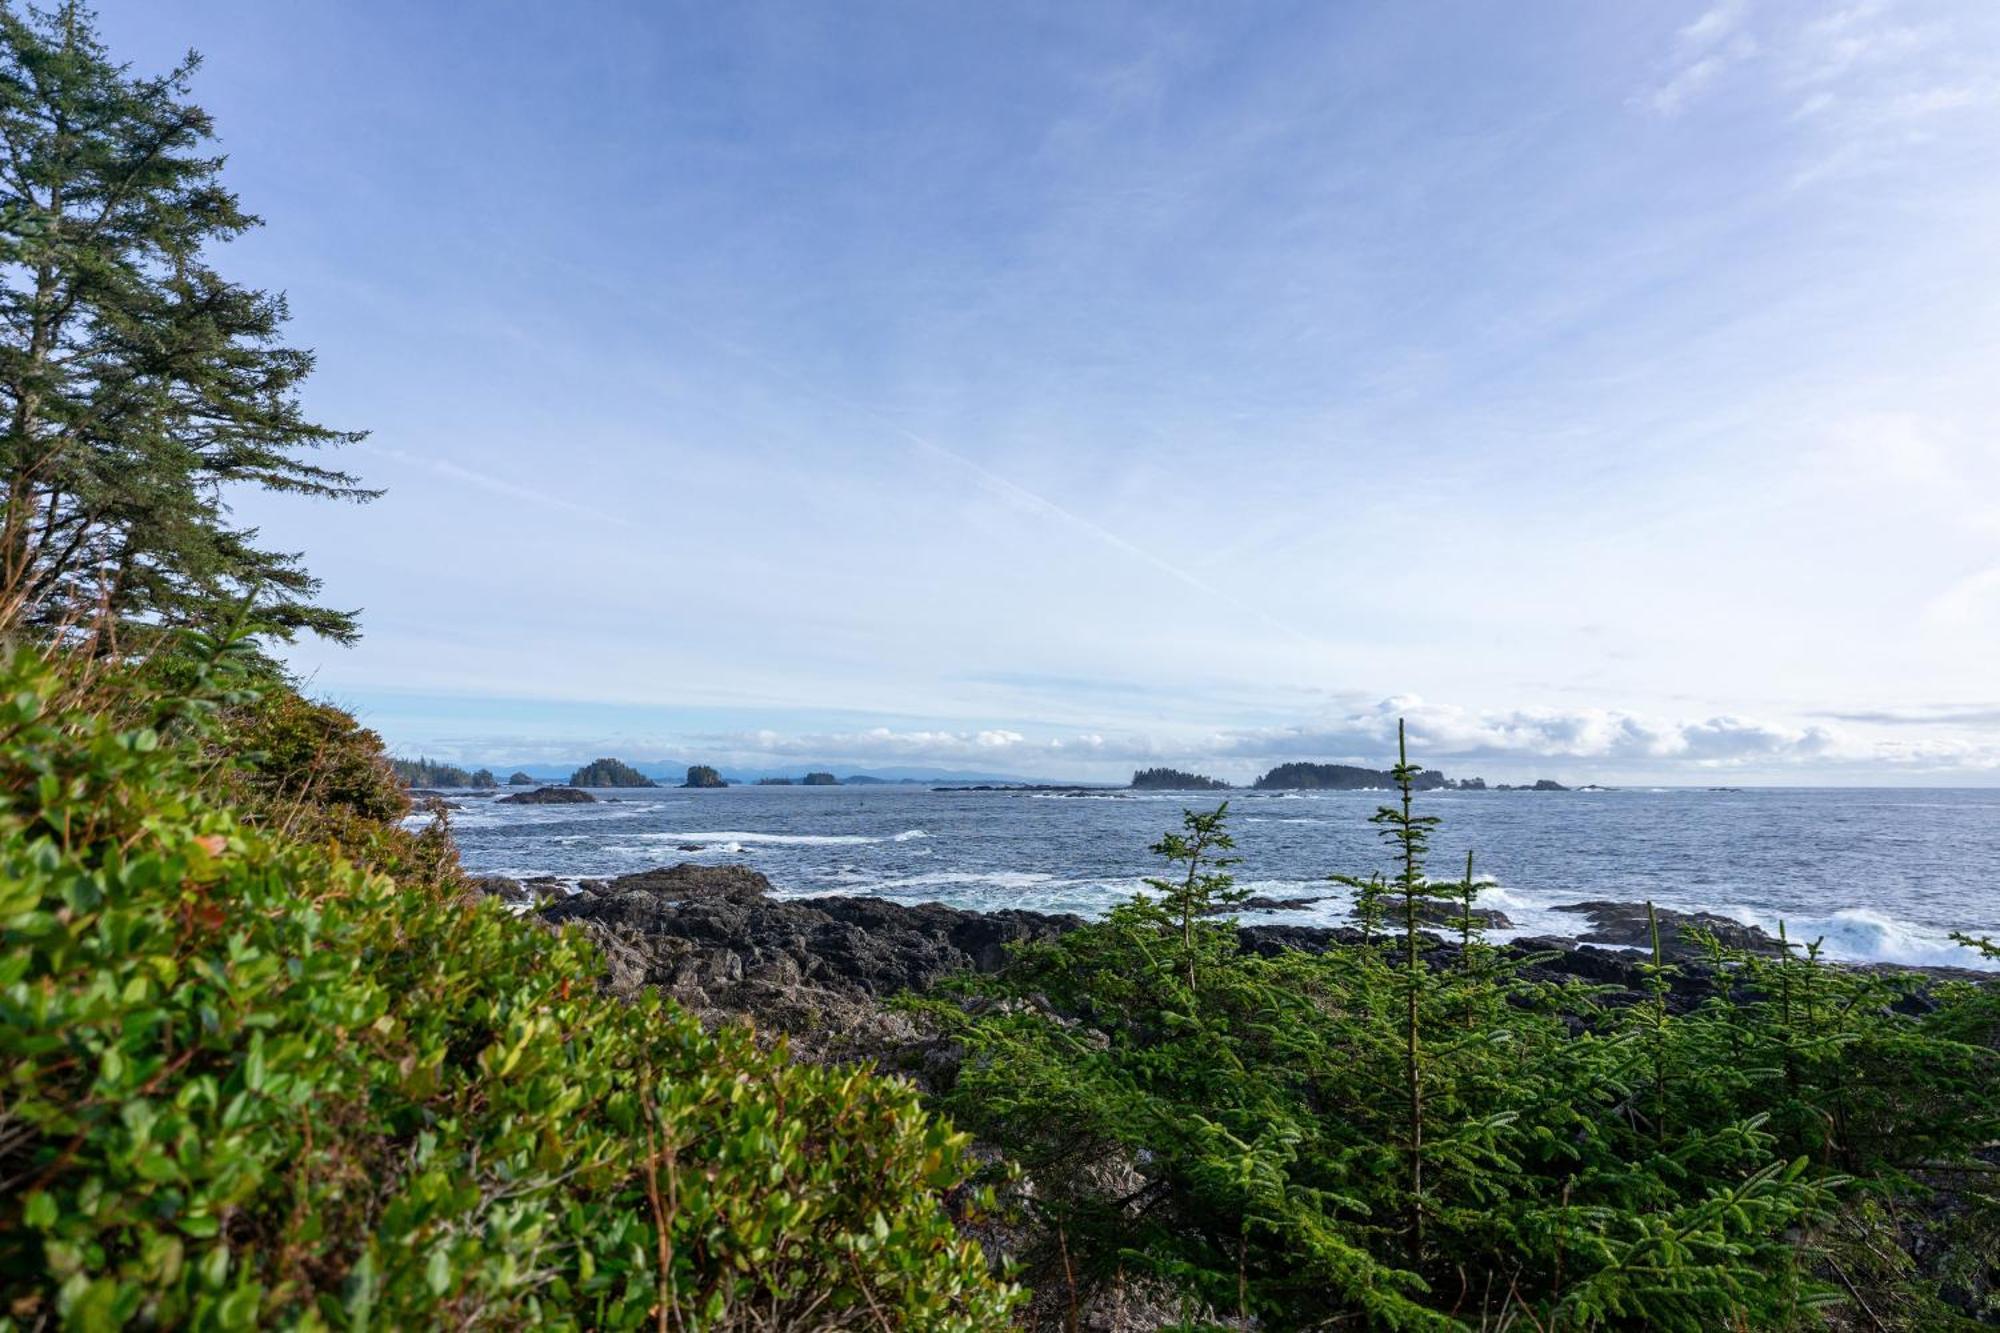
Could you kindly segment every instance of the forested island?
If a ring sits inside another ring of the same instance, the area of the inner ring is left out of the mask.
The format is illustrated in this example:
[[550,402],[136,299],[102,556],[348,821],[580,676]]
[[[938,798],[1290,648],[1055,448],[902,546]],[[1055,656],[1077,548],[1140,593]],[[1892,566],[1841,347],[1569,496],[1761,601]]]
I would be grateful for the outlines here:
[[1226,790],[1231,784],[1207,776],[1167,767],[1154,767],[1135,771],[1129,785],[1133,790],[1178,790],[1193,791]]
[[[1292,762],[1276,766],[1255,780],[1253,787],[1258,790],[1365,790],[1388,789],[1396,784],[1394,772],[1342,764]],[[1425,769],[1415,776],[1414,785],[1417,790],[1436,790],[1451,785],[1441,772]]]
[[597,759],[572,772],[568,785],[581,788],[643,788],[658,787],[658,783],[623,761],[609,757]]
[[713,766],[695,765],[687,768],[686,777],[681,787],[691,789],[707,789],[728,787],[728,783]]
[[408,787],[439,788],[465,788],[482,789],[495,787],[499,784],[491,771],[485,768],[469,771],[459,766],[421,758],[415,760],[393,759],[389,761],[394,774]]

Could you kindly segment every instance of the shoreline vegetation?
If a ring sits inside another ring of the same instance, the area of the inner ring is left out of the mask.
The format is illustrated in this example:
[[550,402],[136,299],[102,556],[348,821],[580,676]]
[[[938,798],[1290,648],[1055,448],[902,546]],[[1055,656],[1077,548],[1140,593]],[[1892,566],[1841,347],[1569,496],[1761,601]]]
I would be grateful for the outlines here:
[[[257,222],[222,183],[212,120],[188,99],[197,59],[150,79],[111,58],[86,7],[0,4],[0,140],[10,165],[0,375],[9,410],[0,545],[0,1329],[649,1329],[669,1333],[1374,1329],[1442,1333],[1804,1330],[1947,1333],[2000,1320],[2000,985],[1987,975],[1828,965],[1816,944],[1644,906],[1579,904],[1595,930],[1640,952],[1491,940],[1475,862],[1431,867],[1427,793],[1448,785],[1399,754],[1390,770],[1286,764],[1264,777],[1329,785],[1387,778],[1377,865],[1325,868],[1359,924],[1338,931],[1244,923],[1227,792],[1162,832],[1148,889],[1094,921],[855,898],[782,899],[743,867],[677,867],[551,894],[549,884],[468,877],[451,836],[452,801],[594,802],[583,781],[657,785],[622,760],[583,765],[566,786],[386,755],[380,736],[300,690],[271,649],[301,631],[350,642],[357,616],[320,605],[313,575],[232,521],[225,499],[248,487],[360,502],[375,494],[311,454],[363,438],[307,419],[298,396],[313,356],[283,343],[284,299],[230,283],[208,260]],[[691,765],[684,786],[727,786],[717,768]]]
[[1099,921],[855,898],[782,899],[744,868],[683,866],[579,887],[466,878],[440,801],[426,830],[402,829],[408,799],[374,737],[218,642],[190,635],[187,651],[85,674],[16,651],[0,684],[0,785],[9,1137],[0,1168],[27,1185],[0,1199],[0,1299],[77,1326],[153,1323],[454,1323],[475,1306],[499,1322],[598,1327],[678,1309],[687,1327],[1002,1328],[1493,1328],[1512,1311],[1547,1329],[1970,1329],[1994,1313],[2000,1206],[1979,1187],[2000,1164],[2000,990],[1986,974],[1829,966],[1812,944],[1702,916],[1583,903],[1595,934],[1638,951],[1543,940],[1488,943],[1476,864],[1434,876],[1416,765],[1398,763],[1380,870],[1328,877],[1358,910],[1354,928],[1259,925],[1232,877],[1228,802],[1189,812],[1153,846],[1163,872]]

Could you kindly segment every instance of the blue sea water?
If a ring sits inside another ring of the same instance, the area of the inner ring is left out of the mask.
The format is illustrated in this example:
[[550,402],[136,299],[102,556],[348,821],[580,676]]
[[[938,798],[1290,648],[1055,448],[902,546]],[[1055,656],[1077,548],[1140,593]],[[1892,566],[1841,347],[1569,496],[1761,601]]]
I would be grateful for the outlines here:
[[[1507,912],[1521,934],[1575,934],[1581,918],[1551,908],[1599,897],[1721,912],[1773,929],[1782,919],[1795,939],[1822,939],[1828,957],[1922,964],[1977,964],[1946,937],[1952,929],[2000,935],[2000,789],[1628,789],[1558,793],[1438,792],[1419,796],[1420,811],[1444,819],[1433,840],[1433,875],[1456,878],[1470,847],[1488,884],[1481,901]],[[682,861],[747,864],[763,872],[783,895],[862,894],[983,909],[1010,907],[1095,914],[1138,889],[1155,864],[1147,849],[1190,805],[1210,809],[1220,796],[1196,793],[1091,793],[952,792],[900,786],[606,790],[589,806],[513,806],[472,799],[451,816],[463,859],[474,873],[599,878]],[[1376,792],[1229,793],[1239,884],[1267,896],[1336,895],[1309,908],[1255,915],[1254,919],[1331,925],[1346,920],[1347,895],[1325,876],[1387,869],[1387,854],[1366,818],[1388,795]]]

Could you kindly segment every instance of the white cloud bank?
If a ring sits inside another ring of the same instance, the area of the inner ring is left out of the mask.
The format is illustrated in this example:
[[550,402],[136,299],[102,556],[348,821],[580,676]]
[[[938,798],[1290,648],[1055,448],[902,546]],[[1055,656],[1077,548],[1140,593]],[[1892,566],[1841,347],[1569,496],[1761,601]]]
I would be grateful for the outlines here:
[[2000,771],[2000,737],[1912,735],[1931,723],[1932,714],[1869,713],[1821,721],[1786,723],[1729,715],[1673,721],[1600,708],[1481,711],[1399,695],[1319,720],[1294,725],[1173,733],[876,727],[849,731],[713,731],[652,738],[605,738],[570,750],[604,746],[646,761],[659,754],[750,769],[826,764],[847,768],[929,767],[1073,779],[1112,780],[1132,767],[1158,763],[1189,765],[1244,781],[1278,762],[1342,762],[1385,767],[1394,757],[1398,719],[1407,722],[1413,760],[1452,774],[1502,780],[1549,775],[1568,781],[1707,781],[1719,773],[1778,782],[1975,780]]

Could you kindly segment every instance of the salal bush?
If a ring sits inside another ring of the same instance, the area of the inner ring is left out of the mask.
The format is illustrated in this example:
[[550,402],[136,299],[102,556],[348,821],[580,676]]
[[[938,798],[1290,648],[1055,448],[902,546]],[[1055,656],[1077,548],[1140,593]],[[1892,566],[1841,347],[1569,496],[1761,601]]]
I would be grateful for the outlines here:
[[354,864],[333,841],[303,842],[231,805],[215,775],[216,732],[172,700],[114,710],[78,701],[59,670],[23,651],[0,665],[0,1318],[12,1327],[383,1328],[460,1327],[981,1329],[1004,1323],[1013,1296],[955,1227],[951,1207],[968,1205],[964,1137],[923,1111],[909,1087],[861,1072],[800,1066],[735,1029],[710,1034],[666,1000],[623,1003],[598,994],[599,960],[588,943]]

